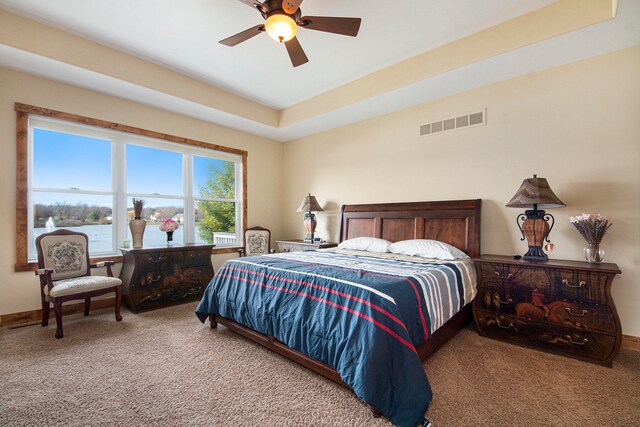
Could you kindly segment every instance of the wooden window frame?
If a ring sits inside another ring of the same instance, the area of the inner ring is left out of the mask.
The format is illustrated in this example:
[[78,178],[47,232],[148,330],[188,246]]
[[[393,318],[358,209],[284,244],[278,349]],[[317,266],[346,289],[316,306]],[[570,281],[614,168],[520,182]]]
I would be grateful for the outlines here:
[[[248,217],[247,151],[149,130],[60,111],[15,102],[16,120],[16,262],[14,268],[15,272],[33,271],[37,269],[37,263],[29,262],[28,255],[28,143],[29,115],[48,117],[79,124],[109,129],[141,136],[238,155],[242,156],[242,220],[243,236]],[[235,253],[239,246],[212,249],[212,254]],[[91,258],[91,262],[110,260],[122,263],[123,256],[110,256],[106,257]]]

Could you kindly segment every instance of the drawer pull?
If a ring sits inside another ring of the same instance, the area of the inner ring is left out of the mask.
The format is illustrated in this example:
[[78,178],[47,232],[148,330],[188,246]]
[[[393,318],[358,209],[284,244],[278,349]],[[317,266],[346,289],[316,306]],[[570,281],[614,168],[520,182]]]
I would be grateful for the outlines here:
[[586,285],[587,284],[586,281],[580,281],[578,285],[573,285],[575,284],[570,283],[568,279],[563,279],[562,282],[565,285],[572,288],[580,288]]
[[162,256],[160,256],[156,259],[155,259],[151,256],[149,256],[149,261],[155,263],[159,263],[165,260],[166,258]]
[[513,328],[514,328],[514,322],[512,321],[507,325],[506,326],[501,324],[499,319],[497,318],[496,317],[496,322],[497,326],[503,329],[509,330]]
[[504,280],[510,280],[513,276],[510,272],[507,276],[503,276],[499,273],[501,272],[496,271],[495,274],[499,279]]
[[146,284],[149,285],[153,284],[161,280],[163,276],[159,275],[158,274],[157,278],[153,279],[154,278],[147,278]]
[[589,342],[590,341],[586,338],[583,338],[581,342],[575,341],[574,341],[570,335],[566,335],[565,338],[572,344],[582,346]]
[[573,313],[570,307],[565,307],[565,311],[569,313],[572,316],[579,317],[583,317],[589,312],[585,309],[581,310],[581,313]]

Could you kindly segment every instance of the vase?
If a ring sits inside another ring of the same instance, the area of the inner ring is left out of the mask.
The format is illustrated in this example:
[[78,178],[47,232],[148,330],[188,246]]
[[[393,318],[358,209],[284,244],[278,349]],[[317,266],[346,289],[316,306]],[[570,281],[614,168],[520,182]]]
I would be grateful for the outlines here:
[[131,231],[133,243],[133,248],[142,248],[143,244],[143,238],[144,232],[146,225],[146,220],[140,219],[133,219],[129,221],[129,226]]
[[591,263],[601,263],[603,260],[605,252],[600,246],[598,242],[595,244],[589,244],[584,247],[584,254],[587,261]]
[[167,245],[169,246],[173,245],[173,231],[168,231],[166,232],[167,236]]

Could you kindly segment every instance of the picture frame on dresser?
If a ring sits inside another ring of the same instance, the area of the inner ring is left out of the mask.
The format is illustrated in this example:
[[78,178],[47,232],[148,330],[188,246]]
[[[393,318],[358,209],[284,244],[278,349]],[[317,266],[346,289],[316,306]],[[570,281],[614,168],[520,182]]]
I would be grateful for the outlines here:
[[540,350],[610,367],[619,351],[622,340],[621,324],[611,292],[611,288],[614,277],[622,272],[615,263],[603,263],[595,264],[582,261],[554,260],[535,262],[502,255],[483,255],[474,259],[478,273],[478,293],[473,303],[473,316],[480,335]]

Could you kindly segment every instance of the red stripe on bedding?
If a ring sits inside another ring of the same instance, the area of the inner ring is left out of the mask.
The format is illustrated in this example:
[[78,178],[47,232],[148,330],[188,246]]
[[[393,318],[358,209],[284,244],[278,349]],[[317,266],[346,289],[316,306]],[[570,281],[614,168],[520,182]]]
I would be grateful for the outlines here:
[[[423,312],[421,308],[423,305],[420,296],[420,294],[415,285],[410,279],[405,276],[384,274],[382,273],[376,273],[360,269],[336,266],[314,263],[304,261],[288,259],[289,258],[279,258],[291,262],[307,266],[342,270],[347,271],[360,272],[358,273],[379,277],[394,279],[400,278],[408,282],[412,286],[418,302],[417,307],[423,329],[423,331],[425,342],[429,340],[429,332]],[[301,273],[305,272],[298,272]]]
[[376,326],[382,329],[392,336],[398,341],[417,354],[417,352],[412,344],[383,324],[368,316],[362,313],[334,302],[305,293],[271,285],[265,284],[258,281],[233,275],[227,274],[223,272],[219,272],[218,275],[227,278],[246,282],[256,284],[262,287],[288,293],[306,298],[331,306],[358,316],[372,323]]
[[[420,313],[421,322],[423,327],[425,343],[429,338],[429,333],[423,313],[424,312],[420,309],[422,304],[419,304],[418,309],[419,315]],[[417,289],[416,285],[407,278],[408,279],[404,279],[410,282],[413,288],[416,295],[417,300],[420,302],[420,294]],[[426,305],[426,300],[425,303]]]
[[337,295],[366,305],[383,314],[395,322],[408,332],[408,331],[404,323],[398,318],[381,307],[364,299],[338,291],[322,286],[300,280],[283,278],[281,277],[247,269],[246,268],[234,267],[228,265],[227,269],[250,274],[257,275],[270,279],[297,284],[329,292]]

